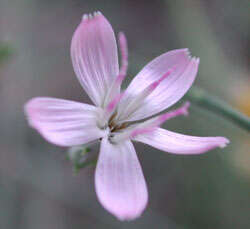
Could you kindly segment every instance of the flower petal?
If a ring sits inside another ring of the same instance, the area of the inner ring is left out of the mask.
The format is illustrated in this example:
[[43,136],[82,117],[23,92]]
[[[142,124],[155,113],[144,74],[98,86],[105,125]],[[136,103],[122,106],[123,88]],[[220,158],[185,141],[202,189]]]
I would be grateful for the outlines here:
[[[142,69],[130,84],[126,91],[122,100],[121,101],[120,112],[123,120],[129,121],[133,121],[146,118],[158,113],[166,109],[178,101],[187,91],[191,86],[194,80],[198,70],[199,60],[195,58],[190,58],[189,54],[187,49],[181,49],[179,50],[174,50],[166,53],[158,57],[152,61]],[[155,82],[165,75],[170,69],[174,69],[169,76],[164,79],[154,90],[151,94],[146,97],[142,104],[131,116],[122,114],[122,110],[126,108],[127,104],[137,96],[147,87],[154,82]]]
[[229,142],[228,138],[220,137],[198,137],[185,135],[169,131],[161,128],[158,128],[152,132],[148,134],[137,135],[134,140],[150,145],[156,148],[170,153],[179,154],[199,154],[204,153],[217,147],[221,147],[222,148],[226,146]]
[[102,106],[108,89],[116,77],[119,73],[117,46],[113,30],[110,24],[104,16],[100,13],[95,13],[93,17],[91,16],[84,15],[82,21],[73,35],[71,47],[71,54],[74,70],[82,86],[93,102],[98,106]]
[[97,126],[96,115],[98,108],[90,105],[61,99],[41,97],[30,99],[30,101],[25,105],[25,111],[30,125],[34,128],[48,141],[54,144],[61,146],[70,146],[84,144],[91,141],[95,140],[105,135],[105,131],[100,130]]
[[145,208],[147,203],[148,197],[147,189],[143,173],[134,148],[131,141],[125,141],[119,144],[111,144],[107,138],[103,138],[101,145],[101,148],[96,170],[95,179],[96,192],[99,200],[104,208],[121,220],[131,220],[139,217]]

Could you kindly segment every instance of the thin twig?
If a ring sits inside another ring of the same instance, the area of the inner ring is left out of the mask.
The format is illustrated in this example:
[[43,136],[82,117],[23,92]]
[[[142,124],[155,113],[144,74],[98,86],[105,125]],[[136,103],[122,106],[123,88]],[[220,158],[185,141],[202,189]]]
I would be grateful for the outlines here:
[[236,124],[242,128],[248,130],[246,131],[250,131],[250,118],[233,108],[229,105],[223,101],[216,97],[209,94],[205,91],[204,90],[197,87],[192,87],[186,95],[187,98],[192,102],[208,110],[213,111],[213,112],[221,115],[225,118],[231,121]]

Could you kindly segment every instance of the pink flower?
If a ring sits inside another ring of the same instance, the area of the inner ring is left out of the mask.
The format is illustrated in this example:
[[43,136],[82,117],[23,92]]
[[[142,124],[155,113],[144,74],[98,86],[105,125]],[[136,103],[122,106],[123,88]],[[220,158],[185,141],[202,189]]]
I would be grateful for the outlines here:
[[80,24],[74,33],[71,46],[71,54],[74,70],[82,86],[96,106],[61,99],[47,98],[33,98],[24,106],[30,125],[34,128],[48,141],[60,146],[72,146],[84,144],[101,139],[100,153],[95,173],[95,186],[98,199],[104,208],[121,220],[131,220],[140,216],[147,204],[148,194],[144,176],[133,145],[131,140],[141,142],[170,153],[179,154],[200,154],[217,147],[225,147],[229,140],[223,137],[197,137],[184,135],[163,129],[159,127],[164,121],[179,115],[187,115],[189,103],[176,110],[150,118],[179,101],[192,85],[198,71],[199,59],[190,57],[187,49],[174,50],[163,54],[152,61],[143,68],[132,81],[124,93],[121,93],[121,84],[126,75],[127,67],[127,46],[126,39],[123,33],[118,34],[121,54],[121,66],[119,71],[117,48],[115,37],[112,27],[104,16],[99,12],[92,15],[84,15]]

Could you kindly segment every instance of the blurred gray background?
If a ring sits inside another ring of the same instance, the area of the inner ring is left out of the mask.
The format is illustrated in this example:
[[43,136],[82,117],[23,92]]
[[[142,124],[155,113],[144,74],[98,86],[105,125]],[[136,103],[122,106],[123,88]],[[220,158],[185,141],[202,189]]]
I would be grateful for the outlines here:
[[72,35],[83,14],[99,10],[109,19],[116,33],[123,30],[127,36],[129,49],[129,75],[126,84],[150,60],[168,50],[185,47],[190,48],[192,54],[201,58],[199,73],[195,84],[218,96],[250,116],[250,13],[250,0],[172,0],[153,0],[149,1],[133,0],[0,0],[0,43],[7,44],[11,47],[11,56],[6,60],[0,62],[0,229],[43,229],[118,228],[219,229],[245,229],[250,227],[250,141],[248,133],[213,113],[191,104],[189,117],[180,117],[166,123],[165,128],[186,134],[201,136],[227,136],[232,142],[227,148],[214,150],[204,155],[192,156],[171,155],[141,144],[135,144],[143,169],[149,189],[149,205],[142,217],[135,221],[122,223],[105,211],[97,201],[94,188],[94,168],[90,167],[80,171],[77,177],[73,175],[71,164],[65,158],[67,149],[57,147],[48,143],[32,129],[28,127],[23,111],[23,104],[32,97],[41,96],[49,96],[86,102],[90,102],[73,73],[69,52]]

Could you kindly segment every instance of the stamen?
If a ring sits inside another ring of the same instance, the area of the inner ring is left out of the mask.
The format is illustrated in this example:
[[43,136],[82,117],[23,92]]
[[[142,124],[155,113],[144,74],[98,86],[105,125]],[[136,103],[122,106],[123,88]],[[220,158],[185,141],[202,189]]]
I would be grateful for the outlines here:
[[117,106],[123,95],[123,93],[121,93],[117,95],[107,106],[104,110],[104,111],[101,115],[100,119],[102,123],[105,123],[105,125],[108,125],[108,122],[110,122],[110,118],[114,119],[115,114],[114,112],[117,107]]
[[158,116],[154,118],[152,118],[142,123],[132,126],[131,126],[119,133],[115,133],[112,137],[111,141],[114,143],[118,143],[118,142],[126,140],[130,138],[135,138],[137,135],[149,133],[153,132],[155,129],[167,120],[176,117],[180,115],[188,115],[188,109],[191,103],[187,102],[184,105],[177,109]]
[[174,118],[181,115],[187,116],[188,114],[188,109],[190,105],[190,102],[187,102],[179,108],[178,109],[167,112],[166,113],[150,119],[144,122],[139,125],[138,126],[138,127],[143,128],[152,128],[160,126],[162,124],[166,121],[172,118]]
[[133,129],[129,130],[128,128],[126,131],[118,132],[113,132],[110,136],[110,141],[113,143],[118,143],[122,141],[126,140],[130,138],[131,134],[133,131]]
[[156,124],[159,125],[160,125],[166,121],[170,119],[178,116],[181,115],[187,116],[188,114],[188,109],[190,106],[190,102],[186,102],[184,105],[177,109],[166,113],[157,117]]
[[123,95],[123,93],[118,94],[110,103],[109,103],[105,109],[105,113],[108,114],[112,114],[115,109],[117,106],[117,105],[121,99]]
[[119,74],[117,78],[117,81],[122,82],[122,81],[126,75],[127,71],[128,63],[128,54],[127,41],[124,33],[122,32],[121,31],[118,35],[120,49],[121,55],[121,66]]

